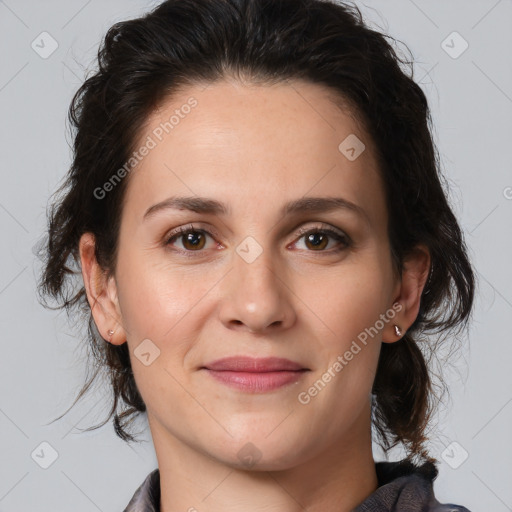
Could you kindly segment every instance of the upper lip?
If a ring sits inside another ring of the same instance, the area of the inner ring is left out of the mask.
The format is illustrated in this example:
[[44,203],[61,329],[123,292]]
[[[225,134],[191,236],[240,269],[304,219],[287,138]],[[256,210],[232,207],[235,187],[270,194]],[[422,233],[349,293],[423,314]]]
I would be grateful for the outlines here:
[[282,358],[273,357],[261,358],[257,358],[241,356],[227,357],[208,363],[203,367],[210,370],[221,371],[261,372],[288,371],[308,370],[297,362]]

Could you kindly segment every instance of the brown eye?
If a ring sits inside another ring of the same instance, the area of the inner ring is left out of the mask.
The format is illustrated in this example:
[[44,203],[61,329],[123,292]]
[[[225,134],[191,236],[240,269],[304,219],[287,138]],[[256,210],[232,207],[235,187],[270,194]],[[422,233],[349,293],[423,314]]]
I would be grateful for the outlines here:
[[194,250],[203,248],[205,244],[205,238],[203,233],[199,232],[190,232],[180,236],[182,237],[183,245],[186,249]]
[[[351,245],[351,241],[349,237],[339,232],[329,228],[316,228],[312,229],[303,229],[298,233],[302,235],[298,240],[304,239],[304,244],[307,250],[314,252],[323,252],[327,253],[340,251],[347,248]],[[329,249],[325,250],[331,241],[339,242]]]
[[181,241],[182,248],[178,247],[180,249],[190,252],[198,252],[204,248],[206,244],[206,237],[211,235],[205,231],[188,228],[180,228],[166,241],[166,245],[174,245],[177,241]]
[[309,233],[305,238],[307,246],[313,248],[314,250],[323,249],[328,245],[329,237],[325,233],[319,232]]

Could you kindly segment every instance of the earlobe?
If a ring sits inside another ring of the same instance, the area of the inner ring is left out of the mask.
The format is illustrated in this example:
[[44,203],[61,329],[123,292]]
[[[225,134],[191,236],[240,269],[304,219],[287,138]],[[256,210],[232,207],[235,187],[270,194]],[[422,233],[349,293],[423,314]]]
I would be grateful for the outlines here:
[[[95,252],[95,239],[93,233],[84,233],[80,239],[79,246],[82,274],[88,300],[95,323],[99,332],[104,339],[114,344],[121,344],[125,342],[126,338],[121,324],[116,292],[115,289],[115,282],[108,282],[114,278],[108,278],[106,273],[97,262]],[[114,287],[113,291],[110,289]]]
[[413,324],[417,317],[420,306],[421,298],[430,270],[430,253],[428,249],[425,245],[421,244],[416,246],[404,260],[402,275],[398,293],[393,302],[394,306],[399,303],[401,307],[388,327],[382,341],[385,343],[393,343],[400,340],[405,334],[408,328]]
[[393,319],[389,322],[384,331],[384,335],[382,341],[384,343],[393,343],[400,340],[405,335],[406,331],[402,325],[400,312],[404,311],[403,310],[403,306],[399,301],[393,302],[393,307],[394,315]]

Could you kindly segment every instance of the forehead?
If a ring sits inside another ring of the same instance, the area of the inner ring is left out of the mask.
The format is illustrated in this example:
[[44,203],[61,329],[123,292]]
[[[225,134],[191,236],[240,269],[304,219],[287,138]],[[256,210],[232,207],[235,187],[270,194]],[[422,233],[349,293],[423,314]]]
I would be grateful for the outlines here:
[[135,147],[152,146],[132,172],[125,203],[140,218],[147,207],[170,196],[193,195],[217,198],[225,202],[232,202],[241,209],[256,204],[261,209],[279,208],[282,203],[307,195],[341,196],[364,207],[376,218],[382,218],[385,209],[382,185],[375,160],[372,142],[349,108],[335,103],[336,97],[330,89],[303,80],[269,85],[248,85],[226,80],[205,85],[188,86],[163,103],[149,116]]

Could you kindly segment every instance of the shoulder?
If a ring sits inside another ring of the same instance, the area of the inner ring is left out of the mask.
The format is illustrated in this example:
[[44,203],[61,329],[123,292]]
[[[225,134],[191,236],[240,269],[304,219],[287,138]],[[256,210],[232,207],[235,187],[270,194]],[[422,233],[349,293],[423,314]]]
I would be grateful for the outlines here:
[[410,460],[405,459],[397,462],[377,462],[375,466],[378,479],[378,489],[356,508],[353,512],[470,512],[466,507],[449,503],[444,504],[439,502],[434,494],[433,483],[438,475],[438,469],[433,462],[427,461],[420,465],[413,464]]
[[127,506],[123,512],[159,512],[160,508],[160,480],[159,469],[157,468],[147,475],[145,479],[135,492]]

